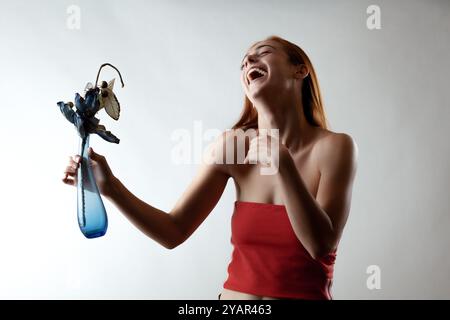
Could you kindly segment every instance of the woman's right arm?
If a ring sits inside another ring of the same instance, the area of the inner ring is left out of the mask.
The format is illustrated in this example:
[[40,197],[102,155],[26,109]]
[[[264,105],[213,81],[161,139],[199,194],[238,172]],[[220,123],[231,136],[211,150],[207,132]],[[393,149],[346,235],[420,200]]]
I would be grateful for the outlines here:
[[[206,218],[216,205],[222,194],[229,178],[229,174],[224,170],[226,166],[214,163],[203,163],[196,176],[170,212],[165,212],[154,207],[141,200],[126,188],[120,180],[113,175],[108,180],[107,187],[98,187],[103,190],[102,194],[108,199],[142,232],[168,249],[174,248],[184,242],[198,227]],[[91,152],[90,155],[94,168],[97,184],[102,183],[101,173],[111,171],[104,156]]]

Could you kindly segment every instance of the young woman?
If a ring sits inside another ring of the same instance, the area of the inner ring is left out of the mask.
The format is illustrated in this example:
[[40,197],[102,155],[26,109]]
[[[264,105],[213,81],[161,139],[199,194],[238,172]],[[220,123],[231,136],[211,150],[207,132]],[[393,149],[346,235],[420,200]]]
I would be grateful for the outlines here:
[[[330,291],[337,248],[350,210],[352,188],[357,166],[357,146],[349,135],[328,130],[317,79],[313,66],[304,51],[294,44],[278,37],[270,37],[251,46],[242,62],[241,82],[245,93],[244,109],[240,118],[231,131],[227,131],[214,142],[209,155],[217,159],[217,150],[228,150],[229,142],[233,142],[233,151],[245,150],[245,163],[237,161],[209,161],[202,164],[197,175],[170,212],[164,212],[144,202],[131,193],[112,172],[105,157],[89,150],[95,177],[101,194],[107,198],[142,232],[168,249],[173,249],[188,239],[213,209],[221,196],[229,178],[234,180],[237,196],[232,217],[232,243],[234,247],[226,281],[219,299],[332,299]],[[76,172],[81,156],[70,157],[70,162],[64,173],[63,183],[76,186]],[[252,130],[257,131],[253,139],[236,139],[237,134]],[[261,174],[261,169],[269,165],[277,169],[269,174]]]

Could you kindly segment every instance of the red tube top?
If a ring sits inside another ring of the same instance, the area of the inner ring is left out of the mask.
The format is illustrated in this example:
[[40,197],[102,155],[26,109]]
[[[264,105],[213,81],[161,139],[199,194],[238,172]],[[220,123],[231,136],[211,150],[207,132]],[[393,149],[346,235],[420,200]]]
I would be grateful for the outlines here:
[[231,227],[232,231],[231,240],[233,247],[232,257],[228,267],[228,277],[223,286],[224,288],[250,294],[277,298],[308,299],[333,299],[330,292],[336,255],[335,251],[320,259],[314,260],[299,241],[293,230],[284,205],[236,201],[232,218]]

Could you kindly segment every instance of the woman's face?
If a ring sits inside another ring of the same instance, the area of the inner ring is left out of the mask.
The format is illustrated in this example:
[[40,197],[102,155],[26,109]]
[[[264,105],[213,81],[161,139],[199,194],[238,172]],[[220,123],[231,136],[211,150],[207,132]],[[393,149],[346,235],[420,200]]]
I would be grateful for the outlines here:
[[250,48],[242,61],[241,70],[241,81],[245,94],[253,104],[260,99],[266,99],[282,94],[288,90],[297,90],[298,82],[298,75],[296,75],[297,68],[289,62],[288,56],[277,42],[270,40],[266,40],[257,43]]

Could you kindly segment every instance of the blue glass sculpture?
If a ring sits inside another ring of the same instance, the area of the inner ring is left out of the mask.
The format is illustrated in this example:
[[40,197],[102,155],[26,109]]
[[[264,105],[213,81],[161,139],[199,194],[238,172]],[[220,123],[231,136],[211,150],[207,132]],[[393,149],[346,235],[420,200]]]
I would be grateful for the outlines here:
[[94,177],[88,153],[89,143],[89,134],[84,138],[80,139],[80,144],[79,153],[82,157],[80,165],[77,172],[77,196],[78,200],[77,207],[78,220],[79,226],[83,234],[88,238],[94,238],[103,236],[106,232],[107,228],[107,214]]
[[[105,140],[109,142],[118,144],[120,140],[103,126],[99,124],[99,120],[95,116],[100,109],[104,108],[108,115],[115,120],[119,120],[120,110],[120,105],[113,91],[114,79],[108,83],[103,81],[101,85],[97,86],[99,76],[102,68],[108,65],[115,69],[119,74],[123,88],[124,84],[120,73],[115,67],[108,63],[101,65],[94,86],[89,82],[86,87],[84,98],[77,93],[75,96],[75,104],[70,102],[66,103],[62,102],[57,103],[62,113],[68,121],[72,123],[76,128],[80,137],[79,153],[81,157],[81,162],[78,168],[77,175],[77,213],[79,226],[83,234],[88,238],[95,238],[103,236],[106,232],[107,228],[107,215],[91,166],[91,161],[88,154],[89,144],[89,138],[91,133],[97,134]],[[75,105],[76,111],[72,110]]]

